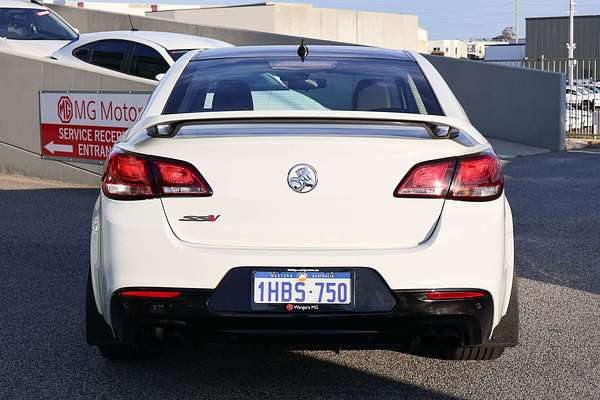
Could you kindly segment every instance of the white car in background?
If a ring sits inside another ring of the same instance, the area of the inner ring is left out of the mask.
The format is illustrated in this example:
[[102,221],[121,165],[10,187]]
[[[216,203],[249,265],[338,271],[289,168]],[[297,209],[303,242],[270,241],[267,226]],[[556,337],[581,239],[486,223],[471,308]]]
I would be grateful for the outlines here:
[[51,58],[66,64],[77,66],[85,66],[102,71],[107,69],[126,74],[153,80],[159,80],[161,75],[165,73],[175,61],[190,50],[202,50],[233,46],[228,43],[213,39],[191,35],[165,32],[145,31],[113,31],[81,34],[77,40],[70,43],[52,54]]
[[31,2],[11,0],[0,0],[0,49],[4,48],[17,52],[40,57],[45,57],[74,40],[78,38],[77,30],[69,25],[64,19],[50,9],[40,4]]
[[[448,85],[430,63],[417,53],[348,46],[313,46],[309,50],[288,45],[218,49],[187,54],[168,71],[152,95],[142,117],[115,146],[107,161],[91,225],[91,266],[88,280],[86,314],[87,341],[111,360],[157,351],[171,341],[284,344],[304,348],[387,348],[433,357],[463,360],[491,360],[518,342],[517,280],[514,270],[512,213],[505,195],[501,165],[490,144],[468,119]],[[311,99],[299,105],[274,94],[296,93]]]

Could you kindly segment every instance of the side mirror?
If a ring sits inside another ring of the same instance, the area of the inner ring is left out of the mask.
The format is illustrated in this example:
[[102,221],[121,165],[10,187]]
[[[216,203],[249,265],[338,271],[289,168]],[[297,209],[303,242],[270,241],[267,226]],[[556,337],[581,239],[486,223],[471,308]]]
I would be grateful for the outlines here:
[[161,74],[157,74],[155,77],[155,80],[160,81],[165,75],[165,73],[159,73]]

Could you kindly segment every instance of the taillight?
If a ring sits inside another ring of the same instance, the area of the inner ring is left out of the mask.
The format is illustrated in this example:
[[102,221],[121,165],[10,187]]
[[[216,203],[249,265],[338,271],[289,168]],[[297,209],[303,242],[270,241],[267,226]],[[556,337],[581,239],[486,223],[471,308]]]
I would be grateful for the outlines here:
[[130,199],[141,199],[150,198],[155,196],[155,192],[153,188],[153,182],[148,160],[141,156],[126,153],[116,148],[109,157],[103,178],[102,189],[105,195],[110,198],[123,200]]
[[121,149],[115,148],[109,157],[103,178],[102,187],[103,192],[107,197],[122,200],[132,200],[168,196],[211,196],[212,192],[208,184],[197,170],[190,164],[182,161],[144,156],[125,152]]
[[444,160],[419,164],[412,168],[396,189],[395,193],[395,197],[439,198],[444,198],[447,196],[455,166],[455,160]]
[[168,196],[186,195],[205,196],[210,196],[211,192],[207,184],[194,167],[186,163],[177,161],[153,160],[152,164],[154,168],[158,186],[161,195]]
[[496,199],[501,195],[504,182],[500,162],[496,157],[490,154],[481,154],[476,156],[459,159],[449,195],[449,199],[468,201],[484,201]]
[[394,193],[394,197],[423,198],[445,198],[464,201],[488,201],[498,198],[503,192],[503,178],[500,161],[492,154],[486,153],[476,155],[453,159],[436,160],[419,164],[412,168],[399,184]]

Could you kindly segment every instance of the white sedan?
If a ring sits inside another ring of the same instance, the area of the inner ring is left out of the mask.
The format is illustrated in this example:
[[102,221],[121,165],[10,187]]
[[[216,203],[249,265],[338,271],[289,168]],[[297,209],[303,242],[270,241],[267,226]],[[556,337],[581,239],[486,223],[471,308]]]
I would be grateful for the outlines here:
[[109,359],[127,358],[160,351],[167,342],[259,343],[307,348],[343,349],[386,348],[432,357],[465,360],[493,359],[518,342],[517,280],[513,265],[513,228],[511,211],[505,195],[501,164],[486,139],[474,128],[440,74],[420,54],[363,47],[310,47],[264,46],[191,52],[180,59],[160,82],[142,116],[114,148],[107,161],[91,226],[91,260],[87,300],[87,340]]
[[0,49],[5,48],[20,53],[41,57],[45,57],[74,40],[78,37],[77,31],[57,14],[48,8],[40,4],[32,2],[12,0],[0,0]]
[[126,74],[157,81],[174,63],[179,58],[191,50],[202,50],[233,46],[228,43],[213,39],[191,35],[165,32],[145,31],[133,31],[113,31],[81,34],[78,39],[68,44],[52,54],[51,58],[66,64],[77,66],[84,66],[101,71],[107,69]]

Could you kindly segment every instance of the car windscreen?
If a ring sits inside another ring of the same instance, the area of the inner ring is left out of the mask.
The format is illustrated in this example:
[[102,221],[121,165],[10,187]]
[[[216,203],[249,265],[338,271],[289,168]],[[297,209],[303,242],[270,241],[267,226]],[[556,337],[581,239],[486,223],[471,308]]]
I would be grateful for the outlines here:
[[163,110],[164,114],[228,111],[315,110],[364,111],[444,115],[432,89],[416,62],[384,59],[314,57],[303,62],[297,58],[285,57],[267,59],[255,58],[211,59],[193,61],[188,64],[175,86]]
[[75,39],[79,36],[64,22],[51,11],[42,9],[6,8],[0,8],[0,36],[12,40],[71,40]]

